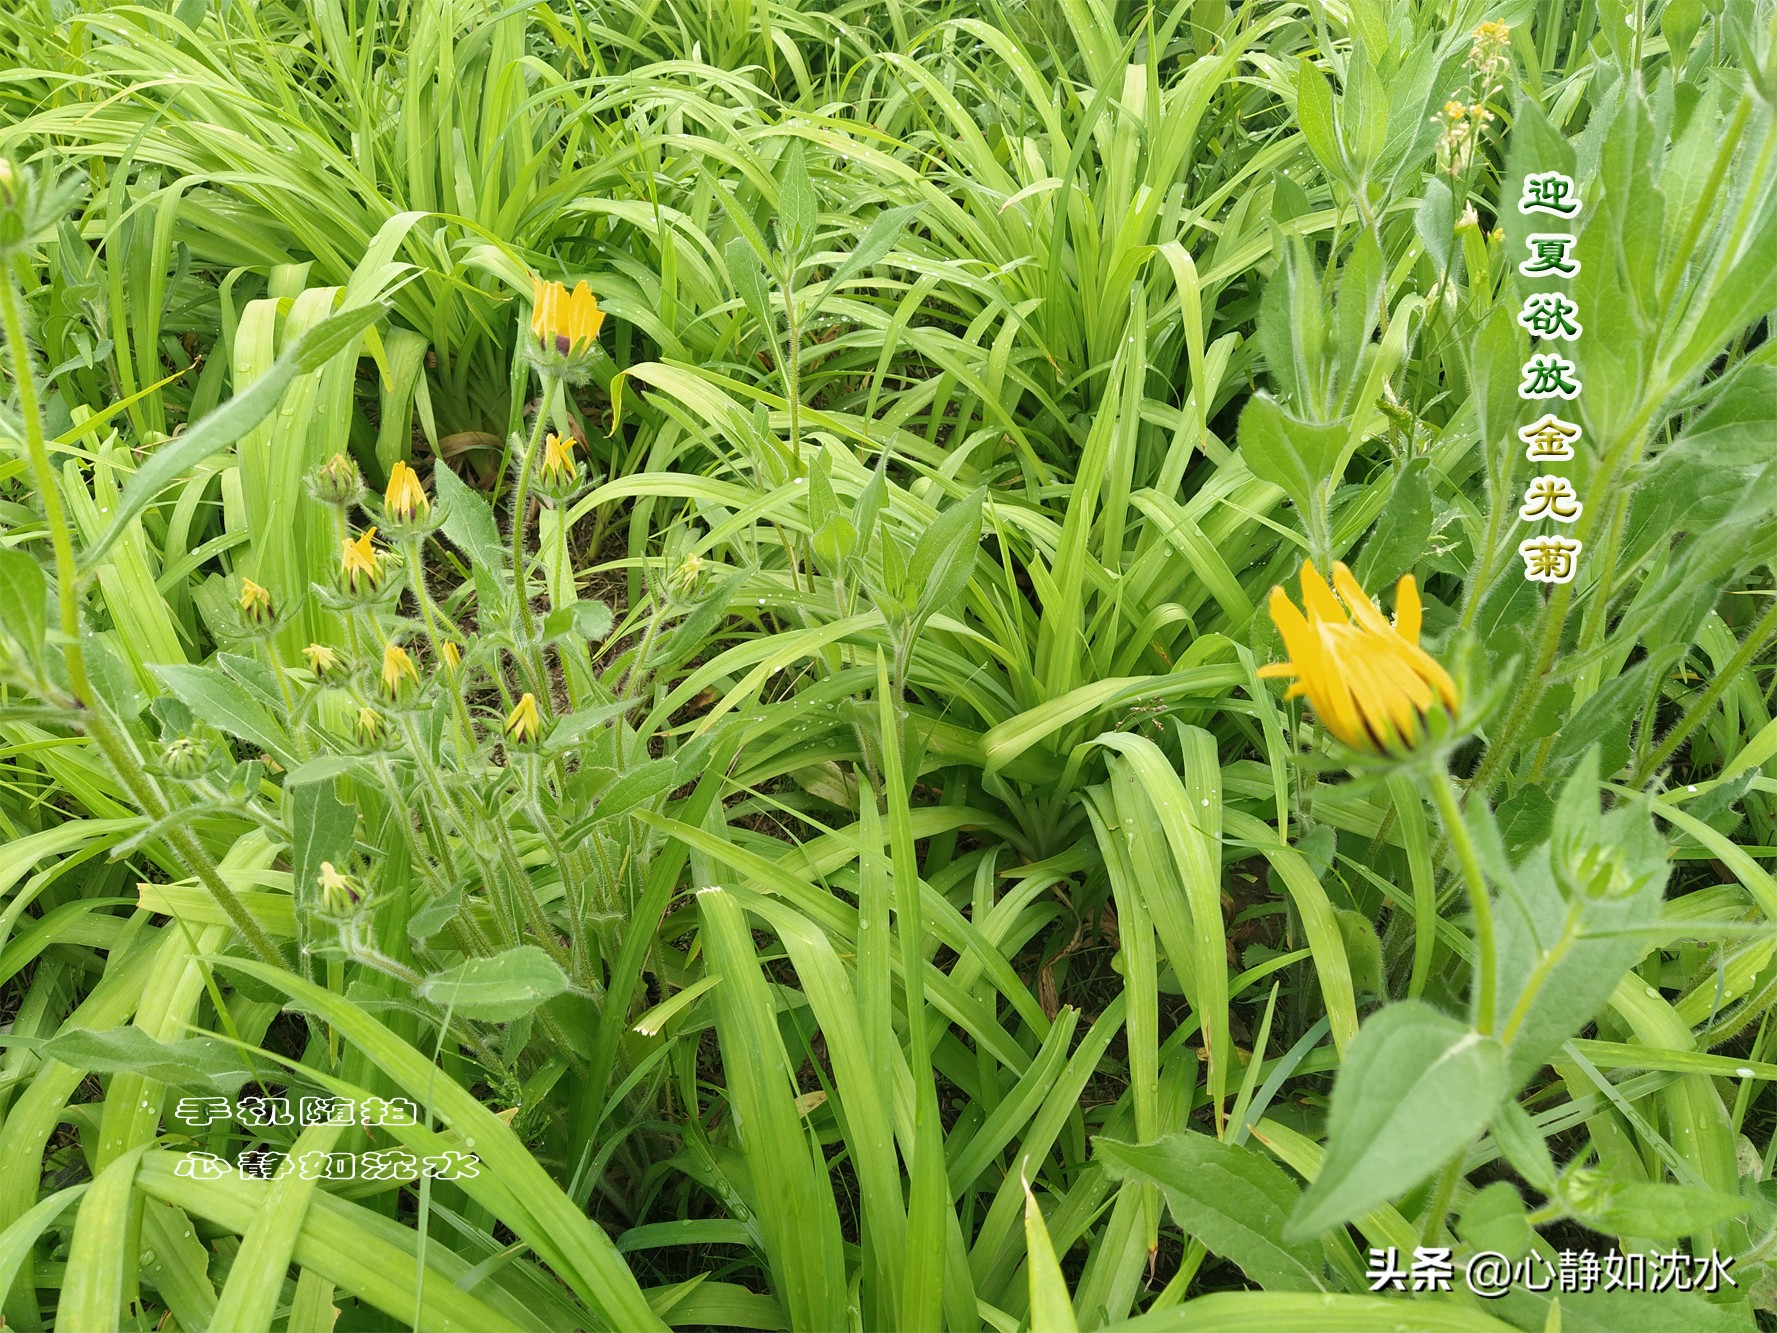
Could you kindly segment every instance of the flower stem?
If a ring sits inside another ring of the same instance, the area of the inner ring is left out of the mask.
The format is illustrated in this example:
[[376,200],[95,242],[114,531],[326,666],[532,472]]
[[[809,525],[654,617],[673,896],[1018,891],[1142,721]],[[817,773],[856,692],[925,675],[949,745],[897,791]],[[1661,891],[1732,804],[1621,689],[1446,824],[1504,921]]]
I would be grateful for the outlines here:
[[531,478],[548,423],[563,386],[558,375],[543,374],[543,395],[530,438],[521,461],[519,479],[515,489],[512,529],[512,559],[519,618],[528,652],[532,659],[533,689],[546,717],[554,717],[552,692],[548,689],[538,640],[538,628],[530,602],[526,576],[525,535]]
[[1497,956],[1490,900],[1474,844],[1465,823],[1453,778],[1445,771],[1430,783],[1432,794],[1451,846],[1456,855],[1458,866],[1471,907],[1478,952],[1476,972],[1476,1027],[1484,1035],[1492,1035],[1494,1023]]

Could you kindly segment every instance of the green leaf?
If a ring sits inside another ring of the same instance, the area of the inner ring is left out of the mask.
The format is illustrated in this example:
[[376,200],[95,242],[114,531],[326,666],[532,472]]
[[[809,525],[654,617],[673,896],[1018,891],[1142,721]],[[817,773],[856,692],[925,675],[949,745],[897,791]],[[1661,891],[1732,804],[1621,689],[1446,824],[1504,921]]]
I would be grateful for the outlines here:
[[1315,1235],[1406,1193],[1461,1150],[1485,1127],[1506,1092],[1504,1050],[1496,1039],[1484,1036],[1423,1002],[1412,999],[1383,1008],[1364,1023],[1348,1051],[1334,1087],[1328,1121],[1329,1141],[1323,1164],[1284,1232],[1286,1239]]
[[1162,1189],[1176,1223],[1213,1253],[1238,1265],[1247,1276],[1266,1290],[1316,1291],[1321,1289],[1321,1249],[1316,1243],[1284,1240],[1281,1231],[1300,1198],[1300,1190],[1269,1156],[1244,1146],[1220,1141],[1196,1131],[1185,1130],[1141,1146],[1098,1137],[1094,1142],[1094,1156],[1114,1179],[1139,1179]]
[[949,610],[966,589],[973,574],[982,529],[985,488],[979,488],[967,498],[943,510],[921,535],[911,557],[907,576],[909,589],[917,590],[916,618],[922,618],[938,610]]
[[1412,571],[1429,542],[1433,519],[1430,483],[1430,459],[1420,455],[1409,460],[1397,473],[1393,489],[1356,565],[1356,575],[1361,585],[1372,588],[1396,580],[1401,574]]
[[1344,424],[1315,425],[1293,417],[1270,395],[1260,390],[1248,402],[1239,419],[1238,438],[1241,454],[1254,475],[1281,487],[1304,516],[1311,510],[1321,487],[1329,481],[1348,434]]
[[1509,1181],[1495,1181],[1478,1192],[1463,1211],[1457,1229],[1459,1235],[1473,1250],[1499,1252],[1514,1260],[1529,1249],[1535,1234],[1529,1222],[1523,1201],[1516,1188]]
[[1620,1236],[1666,1240],[1704,1233],[1717,1224],[1746,1212],[1751,1205],[1746,1198],[1705,1189],[1666,1183],[1632,1183],[1618,1185],[1609,1190],[1604,1207],[1582,1218],[1593,1229]]
[[470,560],[474,568],[495,571],[504,568],[510,553],[500,537],[493,513],[486,499],[478,492],[463,482],[449,465],[440,463],[433,468],[433,478],[438,503],[443,515],[442,530]]
[[96,1074],[134,1073],[174,1087],[185,1087],[233,1093],[256,1072],[234,1046],[212,1037],[193,1037],[162,1043],[134,1025],[100,1030],[76,1028],[54,1037],[38,1048],[38,1055]]
[[1499,1107],[1490,1126],[1491,1137],[1507,1161],[1533,1188],[1547,1195],[1552,1195],[1557,1187],[1557,1173],[1545,1138],[1528,1114],[1516,1100],[1508,1097]]
[[1387,93],[1367,52],[1360,45],[1355,47],[1348,68],[1349,80],[1341,101],[1341,127],[1351,160],[1360,177],[1368,178],[1380,159],[1388,139],[1389,104]]
[[197,464],[240,439],[278,406],[288,385],[297,376],[317,369],[352,344],[388,310],[380,301],[349,309],[321,321],[278,356],[270,367],[242,391],[187,430],[161,443],[124,488],[109,526],[81,555],[81,569],[90,572],[136,518],[166,486],[190,474]]
[[805,148],[801,139],[794,139],[785,152],[783,181],[780,185],[778,207],[779,237],[784,252],[793,258],[799,258],[813,238],[818,222],[818,204],[807,168]]
[[737,236],[729,241],[723,252],[731,281],[751,314],[769,332],[773,327],[764,270],[761,261],[745,237]]
[[507,1023],[532,1012],[536,1007],[568,989],[568,979],[548,954],[534,945],[522,945],[490,957],[471,958],[426,978],[417,989],[424,998],[460,1017]]
[[292,885],[298,904],[314,902],[322,862],[329,862],[342,870],[353,847],[357,817],[356,807],[338,800],[332,777],[299,783],[287,782],[286,788],[290,803]]
[[286,768],[295,767],[297,762],[289,747],[289,741],[282,728],[241,684],[208,667],[188,664],[151,665],[150,670],[170,692],[187,705],[200,720],[256,746]]
[[1509,1006],[1500,1033],[1509,1046],[1509,1076],[1516,1089],[1602,1009],[1620,980],[1648,949],[1642,930],[1659,922],[1664,884],[1669,872],[1667,849],[1644,804],[1620,807],[1599,815],[1596,752],[1590,752],[1571,777],[1556,808],[1553,835],[1498,881],[1501,890],[1495,907],[1499,994]]
[[45,639],[47,616],[47,583],[41,568],[31,555],[21,550],[0,550],[0,625],[33,667],[40,666]]
[[608,635],[614,623],[614,618],[609,606],[599,600],[577,600],[569,606],[559,608],[550,612],[543,624],[543,640],[549,644],[572,634],[588,642],[599,642]]
[[1432,259],[1440,277],[1448,271],[1454,244],[1454,217],[1452,193],[1440,176],[1433,176],[1427,183],[1424,195],[1415,213],[1415,229],[1427,256]]
[[1297,116],[1304,141],[1327,174],[1337,180],[1348,181],[1349,175],[1339,141],[1335,121],[1334,98],[1330,84],[1321,69],[1305,58],[1298,65],[1296,82]]
[[924,208],[921,203],[883,210],[873,220],[850,254],[842,260],[810,306],[808,312],[811,316],[841,284],[884,257],[910,222]]

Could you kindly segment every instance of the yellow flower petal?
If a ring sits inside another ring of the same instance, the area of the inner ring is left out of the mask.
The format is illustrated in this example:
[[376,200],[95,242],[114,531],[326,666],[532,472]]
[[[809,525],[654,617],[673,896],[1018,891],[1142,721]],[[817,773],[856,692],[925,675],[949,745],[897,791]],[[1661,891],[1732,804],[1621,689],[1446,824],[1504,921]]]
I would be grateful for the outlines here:
[[1324,729],[1348,746],[1373,753],[1399,754],[1425,735],[1427,716],[1439,708],[1455,713],[1458,695],[1449,674],[1417,644],[1423,609],[1411,574],[1397,584],[1396,621],[1390,625],[1343,562],[1334,562],[1330,587],[1310,562],[1304,562],[1300,578],[1304,608],[1297,608],[1281,586],[1272,590],[1269,608],[1289,654],[1288,662],[1268,664],[1258,672],[1262,678],[1294,677],[1285,699],[1305,696]]
[[1333,562],[1333,584],[1339,595],[1361,626],[1372,633],[1392,633],[1391,626],[1376,608],[1350,571],[1342,562]]
[[1395,604],[1394,631],[1414,647],[1418,646],[1422,625],[1422,604],[1414,576],[1410,573],[1402,576],[1397,584]]

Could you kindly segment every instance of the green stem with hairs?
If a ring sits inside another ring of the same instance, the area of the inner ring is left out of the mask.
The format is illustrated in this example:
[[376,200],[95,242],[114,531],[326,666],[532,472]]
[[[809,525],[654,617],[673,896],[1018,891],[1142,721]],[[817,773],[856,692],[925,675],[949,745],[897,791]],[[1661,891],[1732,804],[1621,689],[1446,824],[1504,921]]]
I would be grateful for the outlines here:
[[1478,952],[1476,968],[1476,1025],[1482,1035],[1493,1035],[1496,1000],[1497,952],[1490,900],[1475,847],[1465,823],[1453,778],[1446,772],[1441,772],[1430,783],[1433,797],[1452,849],[1455,853],[1460,874],[1471,906]]

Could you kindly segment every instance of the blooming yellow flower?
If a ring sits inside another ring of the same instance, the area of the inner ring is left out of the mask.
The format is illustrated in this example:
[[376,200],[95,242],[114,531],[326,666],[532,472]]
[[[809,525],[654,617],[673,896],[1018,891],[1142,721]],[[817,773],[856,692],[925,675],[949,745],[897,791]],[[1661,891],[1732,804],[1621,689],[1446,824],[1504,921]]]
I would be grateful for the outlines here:
[[377,530],[373,525],[365,531],[358,539],[342,538],[341,545],[340,566],[342,575],[349,589],[358,591],[360,577],[373,588],[381,577],[380,559],[371,542]]
[[505,735],[516,742],[522,743],[535,739],[541,729],[541,720],[534,695],[526,691],[506,719],[504,726]]
[[557,433],[551,432],[546,436],[544,456],[540,471],[542,478],[547,482],[558,483],[571,479],[578,468],[573,454],[574,444],[572,437],[565,439]]
[[564,355],[581,350],[597,338],[604,319],[594,295],[585,281],[579,282],[572,292],[561,282],[545,282],[533,276],[534,306],[531,327],[535,337],[546,346]]
[[243,577],[239,602],[239,608],[245,618],[256,624],[265,624],[273,618],[274,613],[269,591],[249,578]]
[[338,668],[340,661],[336,652],[330,646],[318,643],[311,643],[301,650],[311,669],[317,677],[323,677]]
[[1453,714],[1459,701],[1454,683],[1441,665],[1419,646],[1423,608],[1413,575],[1404,575],[1397,584],[1395,621],[1392,625],[1381,615],[1344,563],[1334,562],[1332,591],[1310,561],[1300,571],[1305,616],[1280,586],[1272,589],[1269,608],[1291,660],[1259,668],[1260,677],[1295,677],[1285,697],[1306,696],[1319,719],[1334,736],[1352,748],[1372,753],[1401,754],[1419,741],[1425,720],[1437,710]]
[[381,677],[382,684],[391,698],[397,697],[403,678],[418,685],[417,669],[406,650],[391,642],[385,648]]
[[415,471],[405,461],[397,460],[392,469],[385,493],[385,506],[391,516],[402,522],[412,521],[416,514],[423,518],[429,513],[431,505]]

